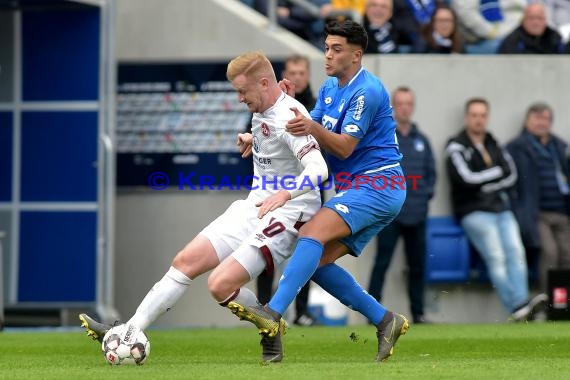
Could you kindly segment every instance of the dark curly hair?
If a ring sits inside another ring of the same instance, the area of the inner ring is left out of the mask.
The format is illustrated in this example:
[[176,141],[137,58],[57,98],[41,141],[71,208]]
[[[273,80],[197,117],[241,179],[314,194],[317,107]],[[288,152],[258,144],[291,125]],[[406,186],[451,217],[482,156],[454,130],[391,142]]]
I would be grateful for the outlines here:
[[359,46],[363,49],[363,53],[366,49],[368,44],[368,36],[366,31],[363,26],[352,20],[348,19],[343,21],[337,21],[335,20],[328,23],[325,27],[325,38],[329,35],[341,36],[346,38],[349,44],[354,44]]

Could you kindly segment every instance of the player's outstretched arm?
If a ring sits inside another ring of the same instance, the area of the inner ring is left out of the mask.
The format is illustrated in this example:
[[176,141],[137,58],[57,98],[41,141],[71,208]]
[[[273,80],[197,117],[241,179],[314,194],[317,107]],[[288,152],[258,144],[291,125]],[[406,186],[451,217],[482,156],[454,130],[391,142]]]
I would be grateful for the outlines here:
[[319,149],[313,148],[301,158],[301,163],[304,169],[295,179],[290,185],[288,190],[282,189],[277,192],[256,205],[259,208],[258,215],[260,219],[269,212],[274,210],[282,206],[288,201],[317,188],[328,178],[328,169],[325,161]]

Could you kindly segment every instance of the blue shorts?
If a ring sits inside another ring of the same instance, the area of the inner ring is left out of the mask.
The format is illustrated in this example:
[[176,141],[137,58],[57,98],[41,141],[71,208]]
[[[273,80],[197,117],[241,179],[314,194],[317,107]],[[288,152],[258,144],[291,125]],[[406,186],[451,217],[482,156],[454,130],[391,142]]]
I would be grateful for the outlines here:
[[346,180],[343,184],[344,189],[339,189],[336,195],[322,205],[335,211],[345,222],[351,230],[351,235],[339,240],[350,249],[352,255],[359,256],[371,239],[376,235],[398,215],[406,197],[406,190],[404,174],[399,166],[367,175],[370,178],[359,177],[351,178],[350,186]]

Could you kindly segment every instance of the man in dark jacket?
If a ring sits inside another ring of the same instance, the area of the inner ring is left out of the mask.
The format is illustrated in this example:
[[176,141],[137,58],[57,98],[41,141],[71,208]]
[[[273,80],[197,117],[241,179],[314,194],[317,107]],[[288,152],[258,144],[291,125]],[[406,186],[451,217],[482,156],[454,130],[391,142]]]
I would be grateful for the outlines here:
[[525,9],[521,25],[508,35],[503,40],[497,52],[500,54],[560,54],[564,53],[564,46],[560,34],[555,30],[547,26],[546,16],[546,12],[543,4],[537,2],[535,3],[530,3]]
[[551,133],[553,114],[551,107],[544,103],[535,103],[528,108],[522,133],[508,144],[507,148],[516,164],[519,176],[515,189],[514,208],[527,252],[539,255],[539,278],[542,289],[547,289],[547,274],[549,269],[570,268],[570,192],[568,181],[570,170],[565,155],[567,144],[558,137]]
[[406,200],[397,218],[377,235],[377,252],[369,286],[369,293],[380,302],[386,272],[390,264],[398,240],[401,235],[404,241],[407,264],[409,269],[408,282],[408,292],[413,323],[421,323],[426,322],[424,315],[424,300],[426,249],[426,223],[429,200],[433,197],[436,178],[435,164],[430,143],[426,136],[421,133],[411,118],[414,110],[415,102],[413,91],[406,87],[399,87],[392,93],[392,103],[397,124],[396,132],[401,152],[403,156],[401,163],[405,174],[419,177],[414,184],[408,179]]
[[368,43],[366,53],[379,54],[398,53],[398,47],[395,29],[389,20],[392,16],[392,11],[393,7],[392,0],[367,0],[363,21],[363,25],[366,30],[368,37]]
[[508,191],[514,185],[517,178],[516,168],[509,154],[500,148],[497,142],[487,130],[489,104],[484,98],[474,98],[467,101],[465,108],[465,129],[456,136],[449,140],[446,149],[447,170],[450,179],[453,210],[468,238],[485,262],[491,281],[503,305],[515,321],[529,320],[539,307],[544,307],[547,297],[543,293],[529,300],[529,292],[526,257],[517,222],[511,208]]

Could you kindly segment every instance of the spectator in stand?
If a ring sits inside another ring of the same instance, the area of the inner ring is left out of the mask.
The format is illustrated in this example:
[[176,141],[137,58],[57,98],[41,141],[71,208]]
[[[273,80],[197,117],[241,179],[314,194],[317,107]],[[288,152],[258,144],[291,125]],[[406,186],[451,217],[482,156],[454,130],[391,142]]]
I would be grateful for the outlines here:
[[453,9],[446,5],[438,5],[429,23],[423,26],[421,30],[421,38],[417,40],[412,50],[415,53],[429,53],[436,54],[465,53],[462,37],[457,26],[457,18]]
[[363,25],[368,35],[368,46],[365,53],[379,54],[398,53],[398,47],[396,40],[395,30],[390,21],[392,14],[392,0],[367,0],[365,13],[363,21]]
[[405,255],[409,270],[407,287],[413,323],[425,323],[424,308],[425,271],[426,253],[426,222],[428,211],[428,204],[433,195],[436,178],[435,162],[429,140],[418,128],[412,119],[415,106],[415,99],[414,94],[410,88],[402,86],[397,88],[392,95],[392,100],[394,115],[397,124],[396,134],[403,157],[401,164],[405,173],[421,178],[414,184],[409,178],[407,183],[408,192],[403,206],[398,216],[390,224],[377,234],[377,248],[376,257],[369,284],[369,294],[381,302],[384,280],[398,241],[402,236],[405,246]]
[[[333,9],[330,0],[306,0],[312,5],[318,9],[318,14],[313,12],[309,9],[294,2],[287,0],[277,0],[277,21],[279,25],[292,32],[307,41],[322,49],[323,47],[323,41],[324,21]],[[267,16],[268,12],[268,0],[254,0],[253,7],[259,12]]]
[[502,303],[514,321],[526,321],[533,318],[537,310],[544,308],[548,297],[544,294],[539,294],[533,298],[529,298],[528,273],[527,262],[518,224],[513,213],[508,191],[512,188],[517,179],[516,167],[509,154],[504,150],[487,130],[487,124],[489,108],[488,102],[482,98],[472,98],[465,103],[465,127],[460,133],[449,140],[446,149],[447,169],[450,181],[453,211],[470,241],[485,262],[491,282],[497,292]]
[[523,132],[506,146],[516,165],[519,175],[513,200],[515,213],[520,226],[523,241],[530,256],[538,256],[540,286],[544,292],[547,287],[547,275],[549,269],[570,269],[570,189],[568,183],[570,176],[570,169],[566,157],[567,143],[552,133],[553,109],[545,103],[534,103],[527,109]]
[[420,37],[420,31],[421,27],[429,22],[437,4],[437,0],[393,0],[393,14],[391,22],[395,29],[397,37],[396,43],[401,46],[403,45],[412,47]]
[[570,41],[570,0],[543,0],[547,13],[547,17],[548,25],[559,32],[561,34],[562,38],[565,43]]
[[540,3],[531,3],[525,8],[522,23],[508,35],[507,35],[500,45],[497,52],[500,54],[560,54],[564,53],[564,46],[560,34],[555,30],[547,26],[546,17],[546,13],[544,5]]
[[520,23],[522,19],[524,10],[527,4],[527,0],[451,0],[451,5],[457,15],[465,40],[469,44],[476,44],[479,52],[490,54],[494,54],[503,38],[515,29]]

